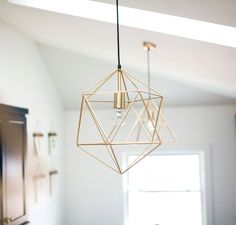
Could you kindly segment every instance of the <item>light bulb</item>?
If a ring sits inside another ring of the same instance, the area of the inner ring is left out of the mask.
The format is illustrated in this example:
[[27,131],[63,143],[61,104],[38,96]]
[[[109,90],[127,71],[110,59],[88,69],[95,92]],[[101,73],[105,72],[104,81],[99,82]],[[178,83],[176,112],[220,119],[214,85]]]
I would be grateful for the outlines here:
[[152,121],[150,119],[146,122],[146,126],[149,131],[154,131],[154,127]]
[[124,111],[121,109],[115,109],[115,113],[113,118],[112,118],[115,126],[116,125],[120,125],[118,124],[122,123],[121,126],[124,126],[126,122],[126,120],[125,118],[123,122],[122,122],[124,115]]

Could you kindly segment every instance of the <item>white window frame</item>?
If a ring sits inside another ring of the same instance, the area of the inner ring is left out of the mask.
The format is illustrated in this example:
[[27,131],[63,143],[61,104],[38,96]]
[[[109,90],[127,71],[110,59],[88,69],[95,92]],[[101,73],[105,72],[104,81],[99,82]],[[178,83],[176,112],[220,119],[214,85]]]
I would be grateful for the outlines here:
[[[161,148],[150,155],[198,155],[200,164],[200,180],[201,190],[200,188],[201,196],[201,202],[202,206],[201,210],[202,214],[202,225],[213,225],[213,201],[211,173],[211,152],[208,146],[196,148],[190,147],[179,147],[168,149]],[[123,198],[124,206],[124,225],[128,225],[128,189],[129,171],[123,175],[123,184],[124,200]],[[133,152],[127,152],[123,154],[123,164],[127,164],[129,156],[136,155],[136,152],[132,151]]]

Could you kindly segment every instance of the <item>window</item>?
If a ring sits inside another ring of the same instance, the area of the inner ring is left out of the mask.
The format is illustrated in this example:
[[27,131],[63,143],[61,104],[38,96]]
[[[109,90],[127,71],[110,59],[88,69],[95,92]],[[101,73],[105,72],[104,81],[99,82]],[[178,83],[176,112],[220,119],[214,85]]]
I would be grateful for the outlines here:
[[[200,178],[200,155],[196,154],[186,155],[157,155],[149,156],[129,171],[128,178],[128,203],[127,207],[128,225],[202,225],[202,192]],[[132,161],[135,156],[129,156],[128,159]]]

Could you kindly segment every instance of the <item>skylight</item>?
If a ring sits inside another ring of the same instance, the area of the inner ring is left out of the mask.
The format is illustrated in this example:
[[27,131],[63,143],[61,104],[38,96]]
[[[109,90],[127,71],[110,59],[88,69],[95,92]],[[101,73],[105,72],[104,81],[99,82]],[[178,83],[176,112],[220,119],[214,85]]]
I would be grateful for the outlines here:
[[[174,16],[153,12],[121,6],[120,9],[120,24],[126,26],[145,30],[154,32],[158,32],[185,38],[221,45],[236,48],[236,28],[228,26],[222,25],[190,19]],[[48,0],[7,0],[11,3],[50,11],[90,19],[111,23],[115,23],[115,5],[86,0],[62,0],[58,1]]]

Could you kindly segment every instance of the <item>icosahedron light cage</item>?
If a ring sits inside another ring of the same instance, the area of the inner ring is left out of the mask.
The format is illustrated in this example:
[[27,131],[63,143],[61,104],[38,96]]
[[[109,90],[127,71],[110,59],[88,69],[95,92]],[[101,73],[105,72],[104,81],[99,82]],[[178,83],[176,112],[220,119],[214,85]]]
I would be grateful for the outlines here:
[[[82,94],[82,100],[80,112],[77,141],[77,146],[84,151],[118,173],[123,174],[129,169],[161,145],[162,141],[161,137],[160,128],[161,110],[163,101],[163,97],[157,92],[133,76],[120,69],[118,69],[100,81],[86,92]],[[131,150],[137,156],[135,160],[126,164],[124,159]],[[141,119],[141,115],[150,118],[152,129],[148,129]],[[152,104],[155,110],[150,113],[149,109]],[[137,139],[137,132],[141,138]]]

